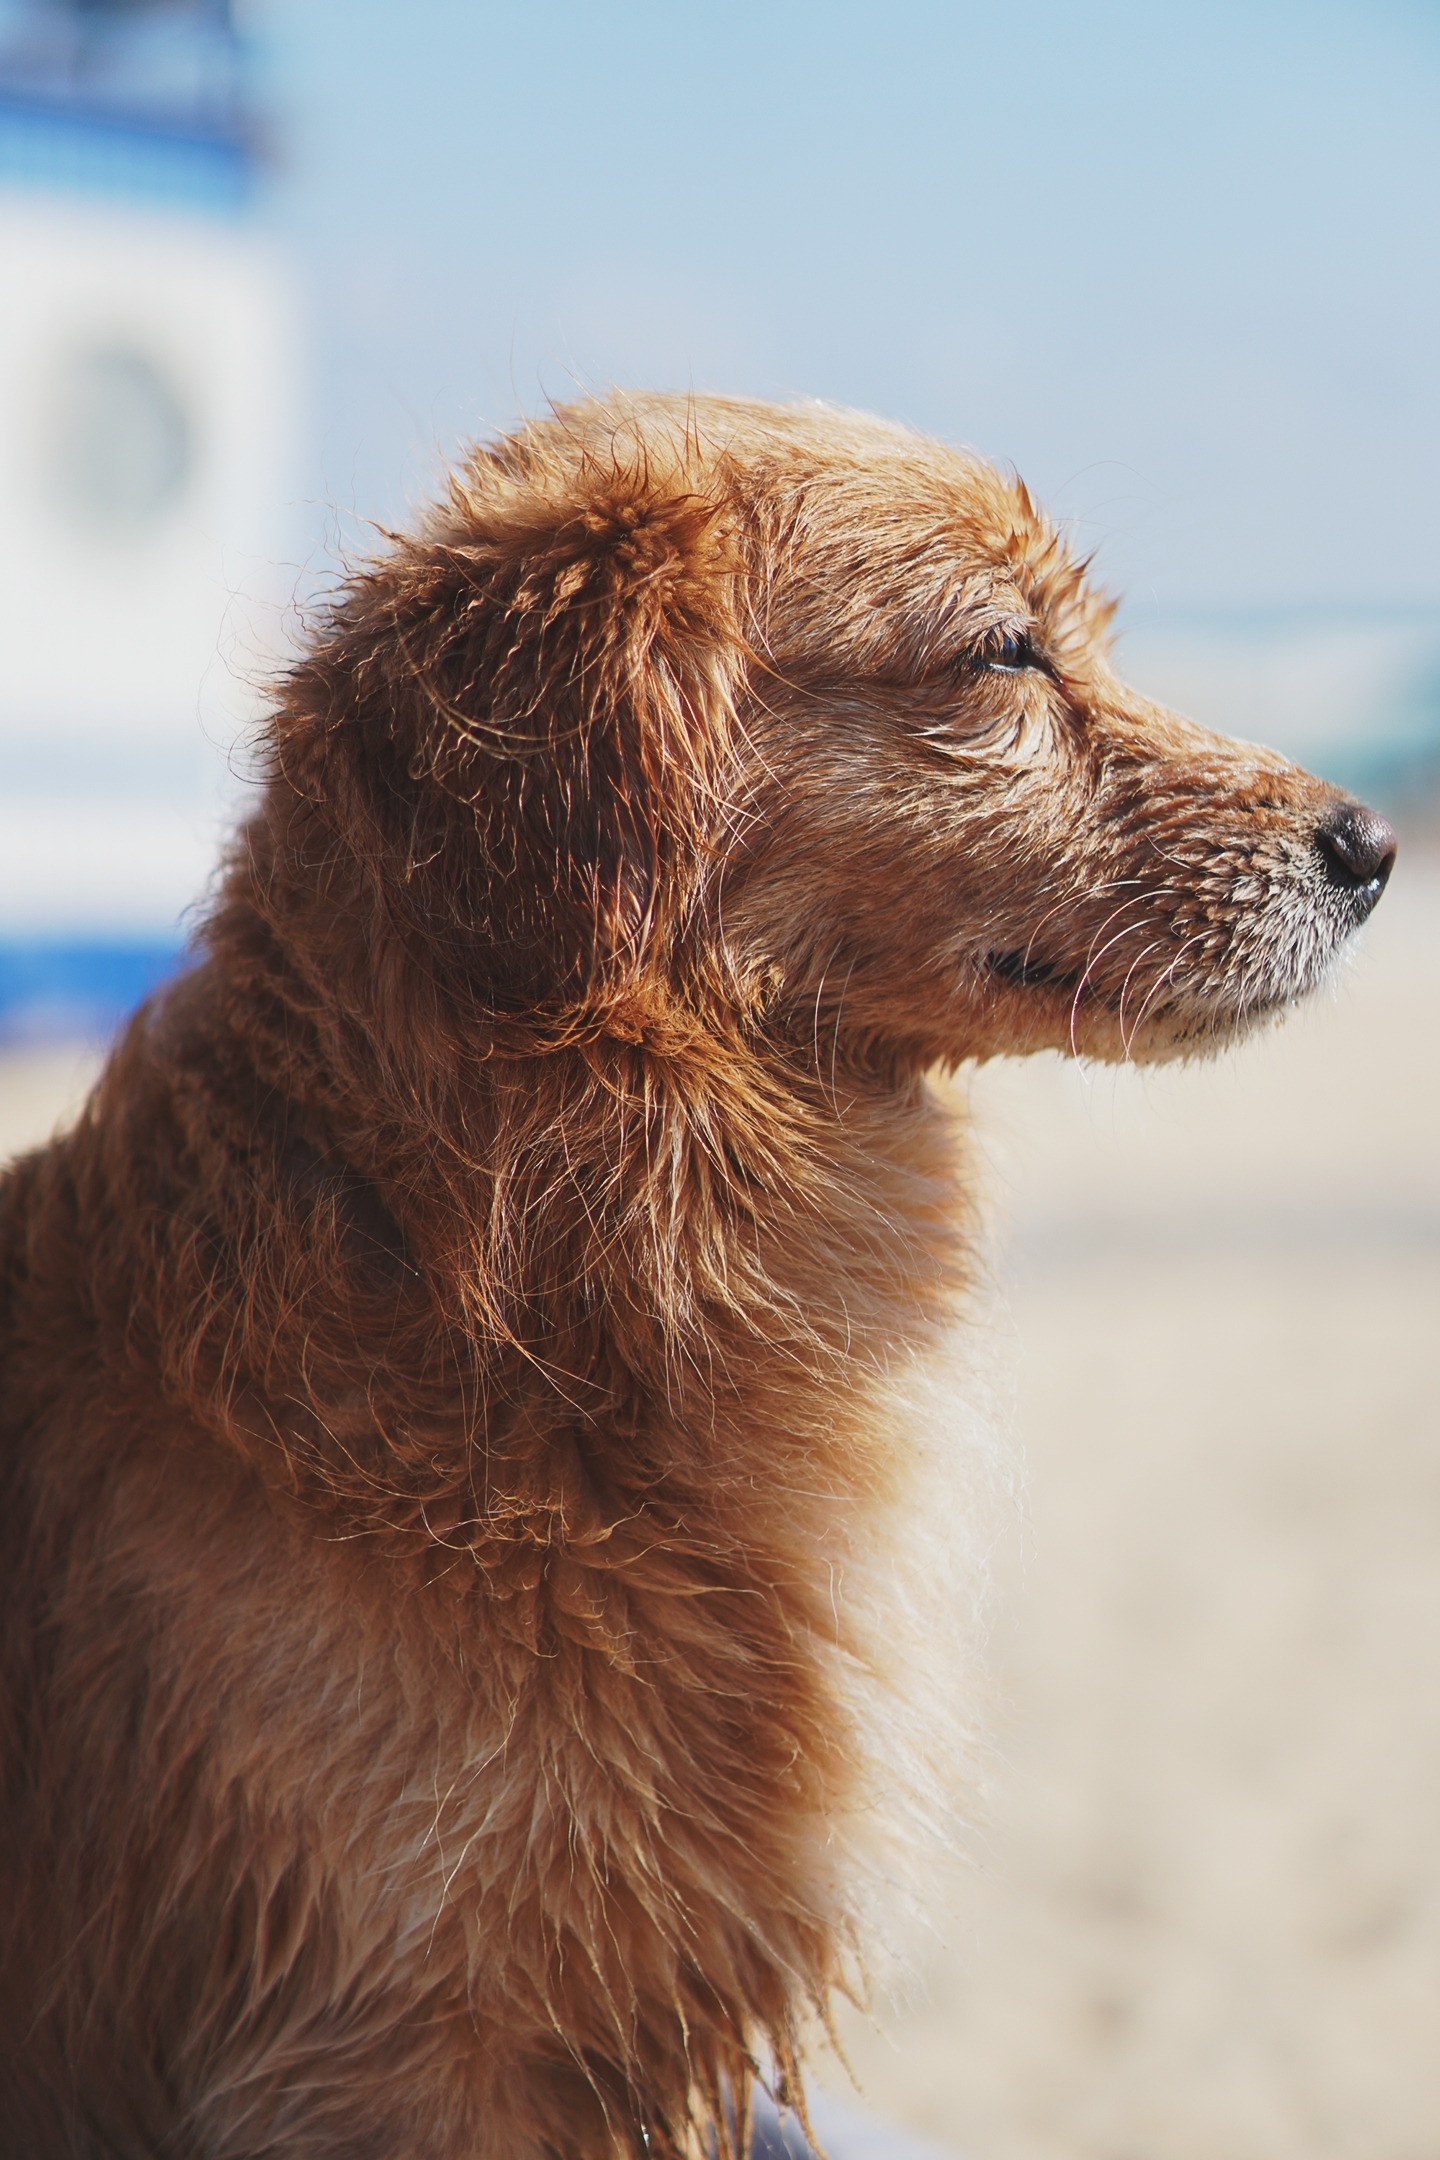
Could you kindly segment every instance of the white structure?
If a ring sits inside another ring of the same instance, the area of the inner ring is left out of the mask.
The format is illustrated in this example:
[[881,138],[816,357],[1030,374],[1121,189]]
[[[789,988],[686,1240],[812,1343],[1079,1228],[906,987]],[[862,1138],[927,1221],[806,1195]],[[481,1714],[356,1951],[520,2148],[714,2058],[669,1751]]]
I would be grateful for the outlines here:
[[[88,73],[83,96],[54,75],[54,38],[72,12],[50,5],[35,15],[52,40],[28,76],[0,44],[0,779],[0,1031],[37,1024],[67,1004],[126,1004],[146,949],[151,972],[208,875],[233,789],[232,753],[278,645],[281,614],[295,577],[284,516],[294,490],[297,367],[294,309],[281,261],[242,215],[250,159],[242,136],[211,105],[162,116],[106,105]],[[125,58],[125,15],[153,41],[156,15],[176,41],[225,31],[224,10],[172,4],[107,10],[108,56]],[[116,948],[114,995],[87,988],[100,947]]]

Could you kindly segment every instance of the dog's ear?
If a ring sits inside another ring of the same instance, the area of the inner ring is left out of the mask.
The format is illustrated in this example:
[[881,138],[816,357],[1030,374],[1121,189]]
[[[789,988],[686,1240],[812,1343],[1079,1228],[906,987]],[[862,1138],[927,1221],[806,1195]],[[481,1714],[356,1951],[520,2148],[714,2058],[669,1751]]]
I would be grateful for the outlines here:
[[281,766],[300,792],[343,811],[346,840],[437,926],[437,911],[489,946],[485,965],[498,990],[548,1004],[634,983],[661,962],[692,915],[724,831],[745,652],[740,626],[741,564],[724,490],[643,452],[582,453],[554,429],[474,461],[429,529],[350,583],[314,653],[292,679],[291,719],[309,718],[280,743]]

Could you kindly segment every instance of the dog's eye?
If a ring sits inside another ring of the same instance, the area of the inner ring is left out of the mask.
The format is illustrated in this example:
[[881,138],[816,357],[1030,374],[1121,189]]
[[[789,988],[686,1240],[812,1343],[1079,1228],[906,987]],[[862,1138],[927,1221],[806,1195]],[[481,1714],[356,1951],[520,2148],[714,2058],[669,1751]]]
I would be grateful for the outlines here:
[[973,648],[970,657],[971,665],[990,672],[1019,673],[1043,665],[1028,633],[1005,631],[996,629]]

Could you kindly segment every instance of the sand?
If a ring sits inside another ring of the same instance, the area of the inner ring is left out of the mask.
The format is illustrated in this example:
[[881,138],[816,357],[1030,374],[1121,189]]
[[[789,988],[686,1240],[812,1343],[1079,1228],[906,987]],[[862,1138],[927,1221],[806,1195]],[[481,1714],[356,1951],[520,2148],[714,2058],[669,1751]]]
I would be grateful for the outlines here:
[[1029,1527],[1002,1556],[993,1661],[1005,1703],[987,1828],[968,1872],[937,1890],[936,1933],[919,2002],[873,2026],[847,2018],[844,2039],[868,2109],[980,2160],[1431,2160],[1440,2148],[1440,1072],[1440,863],[1413,848],[1337,991],[1214,1068],[1114,1073],[1047,1061],[982,1070],[969,1087],[1009,1202],[1007,1286],[1019,1357],[1017,1435],[1028,1463]]
[[[935,1884],[932,1940],[910,2008],[844,2026],[868,2111],[975,2160],[1427,2160],[1440,2151],[1440,1016],[1440,860],[1413,847],[1338,991],[1214,1069],[1086,1074],[1057,1060],[983,1070],[969,1085],[1008,1214],[1005,1273],[1018,1374],[1016,1432],[1029,1467],[1029,1518],[1002,1553],[992,1658],[1000,1704],[988,1821],[970,1866]],[[0,1149],[25,1144],[77,1100],[94,1061],[66,1050],[0,1059]]]

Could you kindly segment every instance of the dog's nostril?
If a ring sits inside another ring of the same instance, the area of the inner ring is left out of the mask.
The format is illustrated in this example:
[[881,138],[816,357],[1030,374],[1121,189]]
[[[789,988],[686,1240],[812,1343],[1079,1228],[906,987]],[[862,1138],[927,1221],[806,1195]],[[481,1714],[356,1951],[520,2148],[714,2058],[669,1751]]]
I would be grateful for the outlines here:
[[1373,887],[1377,899],[1394,866],[1398,838],[1388,821],[1364,805],[1344,799],[1335,805],[1317,826],[1314,838],[1331,875],[1348,888]]

